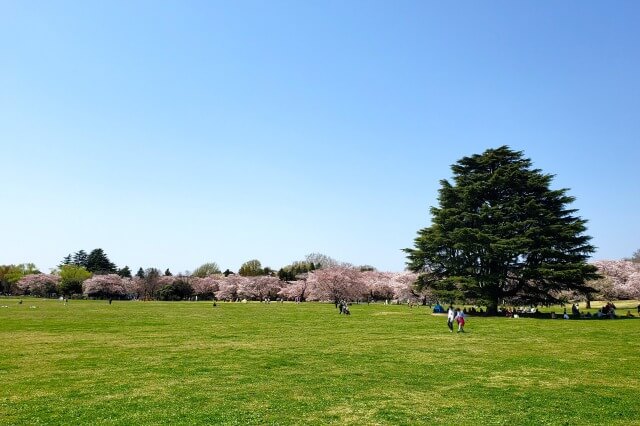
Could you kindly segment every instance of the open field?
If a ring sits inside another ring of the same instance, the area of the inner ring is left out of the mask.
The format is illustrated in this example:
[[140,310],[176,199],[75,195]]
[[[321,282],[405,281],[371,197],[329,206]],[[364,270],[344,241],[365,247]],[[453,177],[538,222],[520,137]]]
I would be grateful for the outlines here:
[[[71,301],[67,307],[57,300],[27,299],[19,306],[16,299],[0,299],[0,333],[0,424],[19,424],[349,424],[640,424],[640,319],[601,320],[548,320],[469,317],[465,334],[449,333],[443,316],[435,316],[425,307],[353,305],[351,316],[340,316],[332,304],[220,303],[215,309],[210,302],[137,302]],[[617,307],[621,315],[638,303]]]

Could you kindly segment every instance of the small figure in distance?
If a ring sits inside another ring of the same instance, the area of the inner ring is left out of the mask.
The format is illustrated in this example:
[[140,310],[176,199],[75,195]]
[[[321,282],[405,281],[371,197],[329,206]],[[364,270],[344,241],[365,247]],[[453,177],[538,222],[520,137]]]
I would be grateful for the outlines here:
[[464,334],[465,316],[464,311],[459,308],[456,309],[456,314],[455,318],[458,324],[458,333],[463,332]]

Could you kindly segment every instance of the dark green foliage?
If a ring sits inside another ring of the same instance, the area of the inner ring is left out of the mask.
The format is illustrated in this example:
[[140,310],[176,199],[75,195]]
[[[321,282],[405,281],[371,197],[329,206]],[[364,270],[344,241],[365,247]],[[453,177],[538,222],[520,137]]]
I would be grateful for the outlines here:
[[137,277],[142,279],[145,278],[145,273],[142,267],[140,267],[136,274],[136,278]]
[[197,277],[204,278],[208,276],[213,275],[220,274],[220,268],[216,262],[209,262],[201,265],[194,270],[191,275]]
[[224,276],[227,277],[234,274],[234,272],[233,272],[228,269],[226,269],[223,273]]
[[92,274],[83,267],[71,264],[67,264],[62,266],[59,271],[60,279],[58,286],[58,291],[60,294],[69,296],[76,294],[82,294],[82,283],[86,280],[90,278]]
[[132,277],[130,268],[129,267],[125,265],[124,267],[118,270],[117,274],[122,277],[125,278],[130,278]]
[[97,274],[109,274],[116,273],[117,270],[116,265],[109,260],[108,257],[100,247],[91,251],[91,253],[87,256],[86,265],[86,269],[91,272]]
[[25,263],[27,264],[9,265],[0,265],[0,293],[9,294],[15,293],[19,290],[16,287],[17,282],[23,277],[27,275],[41,273],[33,263]]
[[518,152],[504,146],[462,159],[452,166],[454,183],[442,179],[439,194],[439,207],[431,207],[432,225],[419,231],[414,248],[406,249],[409,269],[421,274],[418,285],[432,289],[443,300],[463,299],[488,305],[492,312],[504,298],[513,302],[539,304],[557,301],[562,291],[585,293],[591,289],[584,282],[597,277],[595,268],[585,262],[594,249],[589,243],[590,237],[584,234],[586,221],[574,215],[577,210],[566,207],[575,200],[566,194],[567,189],[554,190],[548,189],[553,176],[531,168],[531,161]]
[[80,250],[74,254],[72,263],[77,266],[87,267],[87,263],[88,257],[87,253],[83,250]]
[[314,270],[315,270],[314,262],[298,261],[279,269],[278,274],[279,280],[286,281],[293,281],[298,279],[300,275],[302,275]]
[[187,299],[193,295],[193,289],[192,287],[186,278],[177,278],[173,283],[164,286],[158,290],[157,295],[159,300],[169,301],[173,301]]
[[72,255],[70,254],[69,254],[63,258],[63,261],[57,266],[61,267],[64,265],[69,265],[73,263]]
[[264,275],[264,271],[259,260],[253,259],[242,264],[239,270],[238,274],[242,276],[259,276]]
[[167,276],[171,276],[173,275],[170,271],[168,267],[165,271],[164,275]]

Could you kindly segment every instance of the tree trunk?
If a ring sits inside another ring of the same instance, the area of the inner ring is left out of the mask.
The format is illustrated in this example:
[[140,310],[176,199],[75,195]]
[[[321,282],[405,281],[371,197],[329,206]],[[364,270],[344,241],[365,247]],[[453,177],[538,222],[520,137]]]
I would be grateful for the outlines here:
[[496,300],[489,302],[487,306],[487,315],[492,316],[497,316],[498,314],[498,307],[499,303],[497,299]]

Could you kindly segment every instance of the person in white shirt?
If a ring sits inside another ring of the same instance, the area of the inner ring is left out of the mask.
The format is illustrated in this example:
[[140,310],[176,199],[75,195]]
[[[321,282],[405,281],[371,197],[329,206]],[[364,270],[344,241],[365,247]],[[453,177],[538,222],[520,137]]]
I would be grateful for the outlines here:
[[448,309],[447,325],[451,333],[452,331],[453,333],[453,324],[455,316],[455,312],[453,306],[450,305]]

